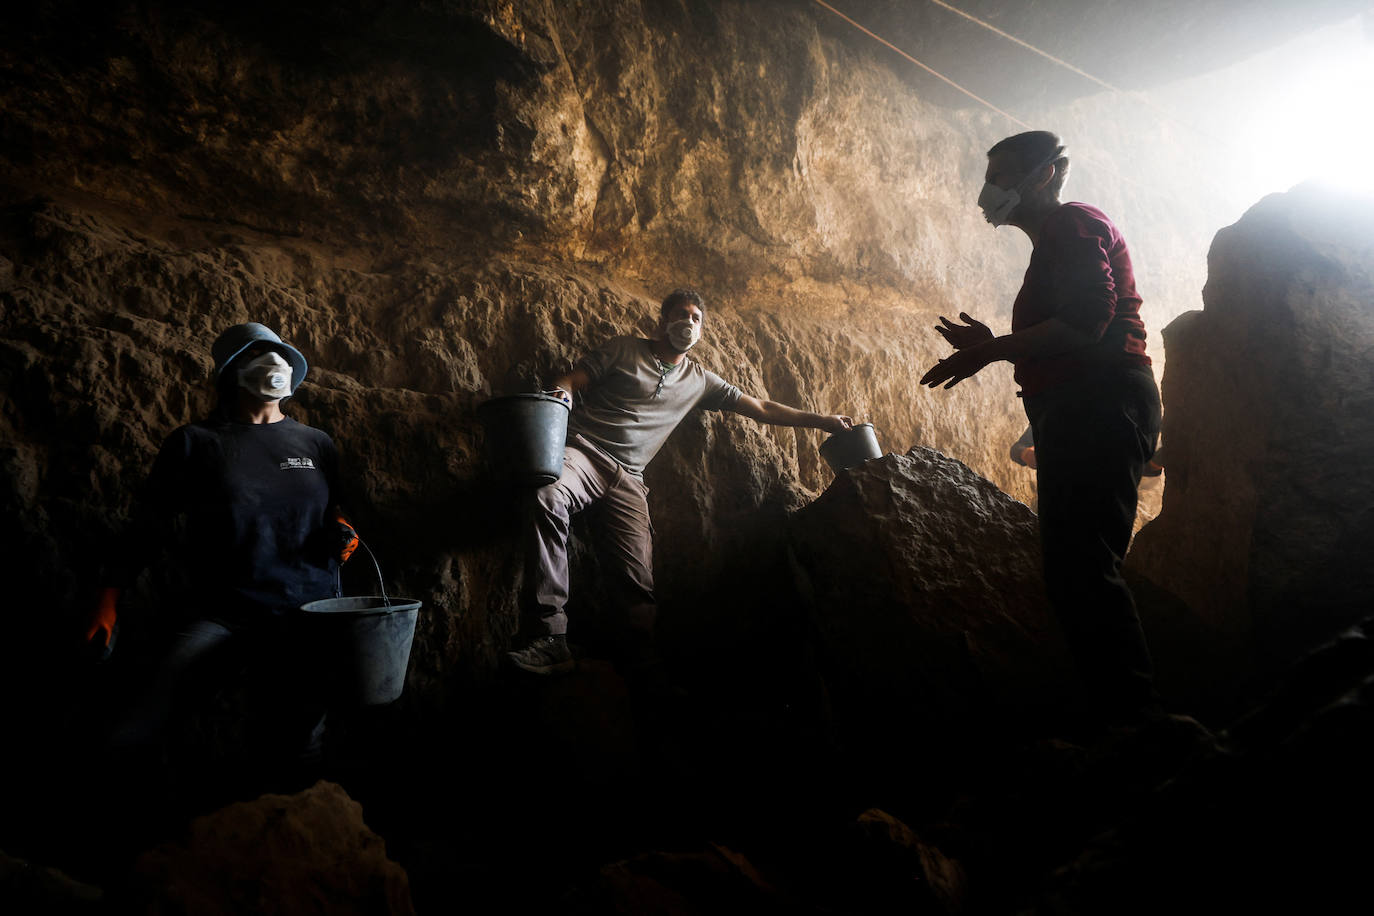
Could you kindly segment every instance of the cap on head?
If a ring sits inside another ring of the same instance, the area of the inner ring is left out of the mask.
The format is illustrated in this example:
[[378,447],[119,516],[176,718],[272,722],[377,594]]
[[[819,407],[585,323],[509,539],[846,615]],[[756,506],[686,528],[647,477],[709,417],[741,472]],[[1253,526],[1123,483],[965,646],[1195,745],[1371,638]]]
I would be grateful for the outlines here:
[[267,342],[290,363],[292,369],[291,390],[293,394],[306,375],[308,368],[307,360],[298,350],[282,341],[276,333],[260,323],[251,322],[233,326],[222,332],[212,345],[211,354],[215,362],[214,377],[218,381],[236,358],[255,343]]

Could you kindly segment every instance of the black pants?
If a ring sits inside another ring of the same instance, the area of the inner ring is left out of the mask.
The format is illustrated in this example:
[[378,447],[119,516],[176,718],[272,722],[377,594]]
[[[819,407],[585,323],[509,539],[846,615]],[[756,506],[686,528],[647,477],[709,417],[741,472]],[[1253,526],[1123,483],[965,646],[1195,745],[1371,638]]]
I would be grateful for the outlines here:
[[1024,400],[1033,431],[1036,452],[1039,517],[1045,580],[1049,596],[1092,701],[1109,718],[1127,718],[1160,704],[1153,685],[1153,668],[1132,595],[1119,570],[1131,538],[1142,471],[1156,448],[1162,408],[1155,380],[1149,369],[1120,369],[1080,378]]
[[160,742],[170,721],[202,702],[241,673],[248,673],[251,720],[248,732],[250,758],[278,783],[293,785],[318,769],[323,743],[325,711],[323,698],[312,688],[307,649],[287,619],[264,616],[248,621],[200,618],[188,621],[179,627],[158,664],[116,721],[105,745],[116,758],[131,758]]

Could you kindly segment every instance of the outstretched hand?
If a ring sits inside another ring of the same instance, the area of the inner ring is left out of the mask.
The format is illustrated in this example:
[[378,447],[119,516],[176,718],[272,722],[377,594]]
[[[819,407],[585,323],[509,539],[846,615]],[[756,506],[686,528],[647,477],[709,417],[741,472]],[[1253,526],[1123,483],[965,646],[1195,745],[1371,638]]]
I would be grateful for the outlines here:
[[988,326],[974,319],[965,312],[960,312],[959,317],[965,324],[957,324],[942,315],[938,319],[943,323],[934,327],[955,350],[963,350],[992,339],[994,335]]
[[826,431],[834,434],[846,431],[853,427],[853,421],[850,417],[843,415],[832,415],[823,417],[824,423],[821,428]]
[[948,389],[985,368],[991,361],[984,348],[974,347],[959,350],[937,363],[921,377],[919,384],[933,388],[941,386]]

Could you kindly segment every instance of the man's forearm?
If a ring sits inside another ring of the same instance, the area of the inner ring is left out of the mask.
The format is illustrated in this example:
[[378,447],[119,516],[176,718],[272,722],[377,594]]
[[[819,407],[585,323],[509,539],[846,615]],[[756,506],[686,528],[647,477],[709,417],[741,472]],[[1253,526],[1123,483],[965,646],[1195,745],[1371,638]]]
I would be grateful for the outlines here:
[[979,346],[988,357],[988,362],[1004,360],[1014,363],[1024,358],[1042,359],[1090,346],[1096,342],[1092,337],[1056,319],[1051,318],[1023,330],[993,338]]
[[777,402],[765,401],[759,420],[770,425],[798,427],[823,428],[828,418],[822,415],[808,411],[799,410]]
[[572,395],[586,388],[590,383],[590,378],[585,369],[574,367],[572,370],[554,379],[551,384],[553,389],[561,389]]

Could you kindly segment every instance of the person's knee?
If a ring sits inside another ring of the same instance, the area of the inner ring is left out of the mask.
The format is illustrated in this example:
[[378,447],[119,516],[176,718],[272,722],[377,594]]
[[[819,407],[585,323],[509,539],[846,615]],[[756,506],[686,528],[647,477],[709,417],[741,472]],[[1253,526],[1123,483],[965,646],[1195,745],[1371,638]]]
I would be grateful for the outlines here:
[[554,483],[539,488],[532,493],[529,505],[536,518],[549,518],[568,519],[570,516],[568,495]]
[[623,568],[605,570],[608,589],[617,603],[623,607],[645,606],[652,607],[656,605],[655,591],[651,561],[647,563],[629,564]]

